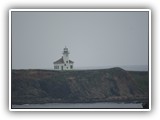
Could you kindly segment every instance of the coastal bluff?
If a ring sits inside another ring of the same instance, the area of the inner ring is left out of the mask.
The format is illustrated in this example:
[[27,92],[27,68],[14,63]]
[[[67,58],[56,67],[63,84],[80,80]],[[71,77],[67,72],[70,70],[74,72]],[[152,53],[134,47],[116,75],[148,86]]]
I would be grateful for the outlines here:
[[126,102],[135,101],[135,100],[139,102],[148,100],[149,82],[149,76],[148,72],[139,72],[127,71],[117,67],[115,68],[106,69],[88,70],[74,70],[66,71],[44,70],[31,69],[25,70],[11,70],[11,100],[12,104],[22,104],[45,103],[50,103],[54,102],[61,103],[67,103],[90,102],[96,102],[117,101],[121,101]]

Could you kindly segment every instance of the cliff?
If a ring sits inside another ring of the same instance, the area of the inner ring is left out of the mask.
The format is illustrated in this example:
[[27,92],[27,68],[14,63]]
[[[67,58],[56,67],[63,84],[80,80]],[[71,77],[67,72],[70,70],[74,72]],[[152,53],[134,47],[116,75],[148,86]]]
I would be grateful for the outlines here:
[[12,70],[11,77],[11,98],[12,104],[22,104],[37,103],[60,102],[89,102],[112,101],[128,101],[137,100],[148,99],[148,72],[132,72],[126,71],[120,68],[110,68],[112,69],[92,70],[63,71],[45,70]]

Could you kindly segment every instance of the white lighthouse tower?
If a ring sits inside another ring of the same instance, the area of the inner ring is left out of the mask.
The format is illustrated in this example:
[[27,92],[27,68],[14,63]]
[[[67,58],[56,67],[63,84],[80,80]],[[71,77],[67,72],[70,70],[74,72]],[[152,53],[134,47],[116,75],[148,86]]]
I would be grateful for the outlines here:
[[65,48],[63,50],[63,56],[58,60],[54,62],[54,69],[57,70],[72,70],[73,68],[73,64],[74,62],[70,60],[69,59],[69,52],[67,47],[65,45]]
[[70,68],[69,64],[70,66],[69,61],[69,52],[67,47],[65,46],[63,53],[63,57],[64,65],[64,70],[68,70]]
[[69,61],[69,52],[67,47],[65,46],[63,53],[63,59],[65,64],[67,65]]

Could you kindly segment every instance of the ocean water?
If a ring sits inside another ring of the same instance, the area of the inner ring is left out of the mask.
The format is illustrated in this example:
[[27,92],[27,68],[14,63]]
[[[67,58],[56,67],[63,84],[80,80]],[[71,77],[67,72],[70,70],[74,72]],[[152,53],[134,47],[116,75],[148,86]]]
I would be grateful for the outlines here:
[[16,105],[12,105],[12,109],[17,108],[23,109],[24,108],[35,108],[33,109],[42,108],[42,109],[49,108],[71,108],[69,109],[74,108],[74,109],[77,108],[85,108],[83,109],[90,108],[105,108],[110,109],[108,108],[113,109],[111,108],[115,109],[113,108],[117,109],[116,108],[126,109],[124,108],[129,109],[137,108],[138,109],[143,108],[142,105],[142,103],[121,103],[105,102],[99,102],[97,103],[54,103],[38,104],[30,104]]

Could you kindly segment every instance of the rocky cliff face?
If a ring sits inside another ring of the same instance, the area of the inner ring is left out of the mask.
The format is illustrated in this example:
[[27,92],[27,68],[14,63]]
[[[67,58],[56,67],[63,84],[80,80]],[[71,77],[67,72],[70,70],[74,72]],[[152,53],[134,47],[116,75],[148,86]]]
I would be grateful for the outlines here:
[[[86,102],[107,101],[112,101],[116,100],[116,101],[120,100],[122,101],[126,100],[130,100],[146,98],[148,97],[148,93],[143,90],[138,84],[133,75],[126,71],[120,68],[111,68],[113,69],[94,70],[90,70],[68,71],[62,71],[40,70],[12,70],[11,83],[11,90],[12,104],[18,104],[35,103],[58,102]],[[144,74],[147,75],[149,74]]]

